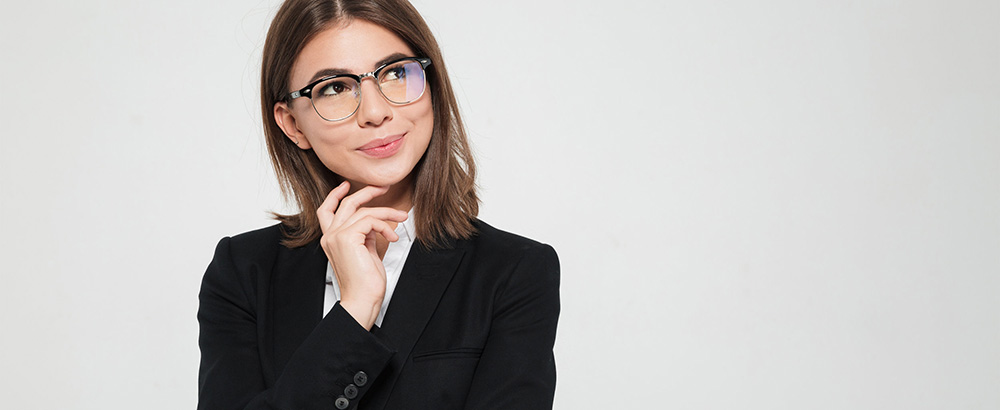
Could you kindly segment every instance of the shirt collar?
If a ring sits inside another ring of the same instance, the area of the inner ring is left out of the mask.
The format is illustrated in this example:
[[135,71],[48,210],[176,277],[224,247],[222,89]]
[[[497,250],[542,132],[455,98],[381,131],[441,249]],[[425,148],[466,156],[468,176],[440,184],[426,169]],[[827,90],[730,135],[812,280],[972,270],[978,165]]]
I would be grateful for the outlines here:
[[414,207],[410,207],[412,208],[408,211],[408,215],[407,219],[398,225],[395,231],[402,238],[405,234],[406,240],[412,242],[415,238],[415,224]]

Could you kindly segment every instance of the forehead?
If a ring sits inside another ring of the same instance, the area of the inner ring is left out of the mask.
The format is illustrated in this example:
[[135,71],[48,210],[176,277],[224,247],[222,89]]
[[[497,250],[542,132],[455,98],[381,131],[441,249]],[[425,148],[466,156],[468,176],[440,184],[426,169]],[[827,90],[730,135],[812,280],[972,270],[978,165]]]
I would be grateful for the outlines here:
[[401,38],[386,28],[364,20],[353,20],[345,24],[335,24],[321,31],[308,41],[293,64],[290,80],[293,88],[306,85],[317,71],[332,68],[344,69],[352,73],[358,74],[374,70],[379,61],[396,52],[412,57],[413,52]]

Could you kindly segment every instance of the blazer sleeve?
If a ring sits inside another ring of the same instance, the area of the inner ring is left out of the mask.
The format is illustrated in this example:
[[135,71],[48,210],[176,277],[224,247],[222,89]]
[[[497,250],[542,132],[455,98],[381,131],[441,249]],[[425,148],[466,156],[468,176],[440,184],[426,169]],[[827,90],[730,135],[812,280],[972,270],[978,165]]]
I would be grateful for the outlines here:
[[560,307],[559,294],[560,269],[558,258],[553,248],[548,245],[537,245],[527,249],[511,273],[504,290],[499,294],[489,335],[474,376],[465,407],[469,410],[508,409],[552,409],[556,378],[553,350]]
[[269,353],[260,345],[258,335],[258,312],[252,277],[248,272],[238,272],[231,253],[231,238],[227,237],[220,241],[204,276],[200,293],[198,317],[200,327],[199,346],[201,350],[198,410],[330,409],[354,408],[392,356],[394,352],[358,323],[337,303],[295,352],[272,386],[265,385],[261,357]]

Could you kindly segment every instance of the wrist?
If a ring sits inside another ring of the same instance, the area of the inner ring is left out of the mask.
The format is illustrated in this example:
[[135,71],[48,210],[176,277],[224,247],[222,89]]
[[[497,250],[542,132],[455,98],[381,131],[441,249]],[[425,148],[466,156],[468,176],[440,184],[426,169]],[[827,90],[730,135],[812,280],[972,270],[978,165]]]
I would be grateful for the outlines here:
[[342,298],[340,302],[342,307],[362,326],[367,330],[371,329],[381,309],[382,300],[367,299]]

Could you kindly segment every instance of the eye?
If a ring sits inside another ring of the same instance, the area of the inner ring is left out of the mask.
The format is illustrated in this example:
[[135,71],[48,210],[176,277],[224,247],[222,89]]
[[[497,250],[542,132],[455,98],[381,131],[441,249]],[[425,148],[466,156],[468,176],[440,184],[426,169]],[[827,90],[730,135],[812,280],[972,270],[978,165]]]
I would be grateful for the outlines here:
[[352,88],[345,80],[334,79],[324,83],[320,84],[317,90],[314,94],[315,97],[335,97],[340,95],[349,93]]
[[382,72],[381,77],[381,81],[385,82],[402,80],[406,78],[406,70],[404,65],[395,65],[397,66],[388,67]]

